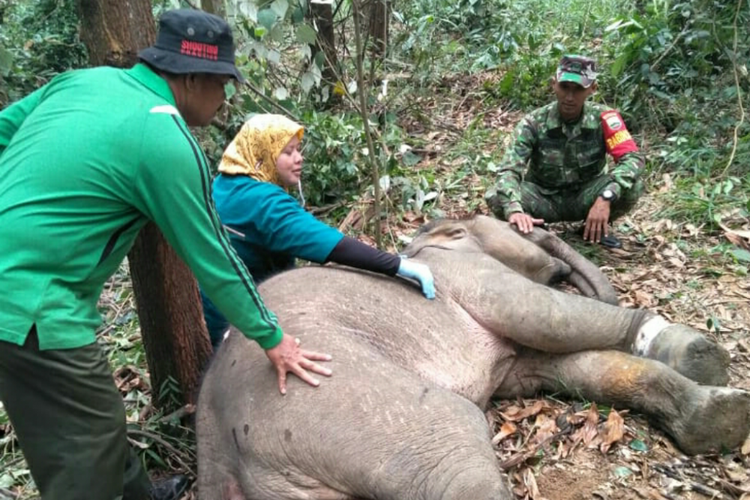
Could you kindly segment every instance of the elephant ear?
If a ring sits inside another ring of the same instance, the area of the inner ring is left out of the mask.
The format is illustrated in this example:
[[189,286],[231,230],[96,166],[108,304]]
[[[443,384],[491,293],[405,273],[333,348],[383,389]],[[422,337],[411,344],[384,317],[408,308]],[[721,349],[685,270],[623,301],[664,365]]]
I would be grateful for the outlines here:
[[557,236],[541,228],[537,227],[525,237],[554,257],[568,264],[572,271],[566,280],[581,291],[582,295],[613,305],[618,305],[619,301],[617,294],[607,278],[597,266],[583,256]]

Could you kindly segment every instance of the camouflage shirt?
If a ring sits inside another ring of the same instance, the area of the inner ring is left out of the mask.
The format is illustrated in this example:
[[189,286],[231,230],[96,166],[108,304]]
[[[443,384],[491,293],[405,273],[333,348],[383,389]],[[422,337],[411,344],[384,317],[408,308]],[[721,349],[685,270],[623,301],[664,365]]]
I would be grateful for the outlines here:
[[[532,112],[523,118],[515,130],[512,146],[506,150],[499,170],[496,194],[507,218],[514,212],[522,212],[519,185],[522,179],[537,185],[550,194],[562,191],[575,190],[584,183],[601,174],[606,164],[606,154],[611,151],[606,142],[602,114],[611,110],[606,106],[588,102],[584,105],[583,116],[577,123],[565,124],[559,114],[556,101]],[[633,150],[615,158],[615,166],[609,173],[613,181],[608,187],[619,197],[626,190],[633,186],[644,163],[644,158],[633,144]],[[630,138],[622,122],[618,126]]]

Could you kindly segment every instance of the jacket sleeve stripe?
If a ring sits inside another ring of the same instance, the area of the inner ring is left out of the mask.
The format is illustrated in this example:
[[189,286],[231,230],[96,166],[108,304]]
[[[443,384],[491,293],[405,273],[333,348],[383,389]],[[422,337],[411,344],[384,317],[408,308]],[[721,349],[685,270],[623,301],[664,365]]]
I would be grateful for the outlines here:
[[260,314],[261,319],[274,328],[277,323],[271,319],[268,312],[258,294],[251,277],[237,256],[221,227],[220,222],[214,208],[210,193],[210,188],[209,183],[210,175],[206,159],[190,133],[182,123],[177,118],[173,116],[174,121],[183,134],[190,145],[196,160],[201,179],[203,194],[203,198],[206,210],[212,222],[213,230],[223,249],[227,257],[231,261],[236,273],[241,279],[247,291],[253,300]]

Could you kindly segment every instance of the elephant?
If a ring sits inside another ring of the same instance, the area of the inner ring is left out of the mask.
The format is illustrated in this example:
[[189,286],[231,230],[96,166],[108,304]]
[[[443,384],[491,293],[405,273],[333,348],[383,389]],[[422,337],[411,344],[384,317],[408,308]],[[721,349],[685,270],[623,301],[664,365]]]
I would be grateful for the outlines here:
[[[333,375],[314,389],[297,379],[290,380],[286,396],[279,395],[275,372],[260,349],[232,328],[206,372],[199,394],[196,418],[199,498],[206,499],[332,499],[512,500],[508,480],[498,466],[484,412],[493,398],[532,397],[542,391],[555,391],[640,412],[673,438],[679,448],[692,455],[740,446],[750,430],[750,393],[727,387],[728,352],[696,331],[643,309],[617,307],[615,292],[599,269],[554,235],[538,227],[524,236],[506,223],[483,215],[469,219],[432,221],[421,228],[402,254],[430,266],[438,293],[433,301],[423,299],[414,283],[343,267],[307,266],[279,274],[260,284],[259,292],[284,329],[312,350],[331,353]],[[576,285],[582,294],[564,292],[548,285],[565,279]]]

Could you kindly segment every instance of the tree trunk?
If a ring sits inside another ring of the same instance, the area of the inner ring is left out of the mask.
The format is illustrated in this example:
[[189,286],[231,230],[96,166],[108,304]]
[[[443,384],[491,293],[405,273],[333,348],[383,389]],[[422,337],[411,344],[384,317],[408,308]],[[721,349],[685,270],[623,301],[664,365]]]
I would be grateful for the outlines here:
[[372,42],[372,50],[375,55],[384,58],[386,54],[386,50],[388,42],[390,12],[391,4],[390,0],[370,0],[369,11],[369,18],[368,35]]
[[216,15],[222,17],[225,15],[224,0],[201,0],[201,8],[205,11]]
[[[196,281],[191,272],[168,244],[155,224],[149,223],[142,230],[128,256],[145,352],[150,374],[154,404],[170,406],[174,403],[194,403],[201,369],[210,356],[211,349],[202,314]],[[137,61],[137,52],[155,42],[156,31],[150,0],[78,0],[81,23],[81,37],[88,49],[91,64],[128,67]],[[182,402],[169,381],[175,381],[182,394]],[[164,388],[169,388],[166,395],[161,393]]]
[[[144,346],[150,373],[154,405],[171,408],[173,404],[195,403],[201,368],[205,365],[211,354],[211,347],[204,321],[197,284],[191,271],[166,241],[156,224],[150,223],[142,230],[128,256]],[[173,392],[173,382],[180,388],[181,396]]]
[[140,49],[150,46],[155,40],[156,30],[151,8],[151,2],[147,0],[79,0],[78,5],[81,24],[80,37],[88,49],[90,63],[95,66],[104,65],[119,67],[131,67],[137,60],[137,53]]
[[312,59],[315,60],[318,53],[323,53],[325,57],[321,74],[322,80],[333,88],[340,79],[337,75],[337,69],[338,61],[335,46],[335,37],[333,19],[333,4],[331,0],[311,0],[310,5],[310,16],[314,26],[318,34],[316,44],[311,45]]

